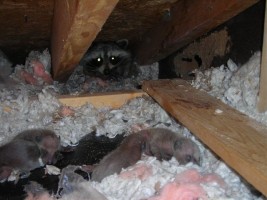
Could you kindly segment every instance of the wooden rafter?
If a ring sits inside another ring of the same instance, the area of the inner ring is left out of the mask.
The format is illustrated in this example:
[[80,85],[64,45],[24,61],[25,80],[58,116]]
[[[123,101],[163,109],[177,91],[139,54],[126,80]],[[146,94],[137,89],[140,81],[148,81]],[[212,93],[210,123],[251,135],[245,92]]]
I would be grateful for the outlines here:
[[257,104],[258,109],[260,112],[264,112],[267,111],[267,8],[267,3],[265,6],[265,15],[263,39],[263,43],[261,59],[261,65],[260,78],[259,97],[258,106]]
[[55,0],[54,15],[53,19],[52,42],[51,46],[52,60],[53,76],[55,80],[64,81],[67,79],[79,62],[82,57],[89,47],[101,29],[106,20],[116,5],[119,0]]
[[259,123],[215,98],[208,95],[206,92],[195,89],[190,84],[183,80],[161,80],[159,81],[147,81],[143,83],[143,90],[145,91],[157,101],[165,110],[171,114],[180,122],[185,126],[220,157],[230,166],[234,169],[249,182],[265,195],[267,196],[267,138],[267,127]]
[[158,24],[139,39],[134,48],[138,63],[141,64],[149,64],[153,62],[158,61],[163,58],[194,40],[233,17],[247,8],[258,2],[258,0],[182,0],[178,0],[169,11],[166,11],[166,17],[161,20]]

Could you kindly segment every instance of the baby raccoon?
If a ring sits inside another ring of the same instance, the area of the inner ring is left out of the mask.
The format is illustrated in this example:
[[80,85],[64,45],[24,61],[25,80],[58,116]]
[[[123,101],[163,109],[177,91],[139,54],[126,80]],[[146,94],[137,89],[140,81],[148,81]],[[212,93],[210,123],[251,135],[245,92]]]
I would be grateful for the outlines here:
[[114,79],[125,78],[137,75],[137,68],[133,61],[133,57],[130,51],[127,49],[128,45],[128,40],[124,39],[123,40],[119,40],[115,42],[103,42],[93,43],[84,56],[80,62],[83,67],[84,73],[89,76],[98,77],[102,79]]

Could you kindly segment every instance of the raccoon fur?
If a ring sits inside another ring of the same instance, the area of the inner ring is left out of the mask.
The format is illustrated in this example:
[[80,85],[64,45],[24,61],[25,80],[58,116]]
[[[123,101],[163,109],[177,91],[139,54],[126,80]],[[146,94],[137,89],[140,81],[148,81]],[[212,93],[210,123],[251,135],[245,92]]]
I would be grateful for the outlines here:
[[80,62],[83,67],[84,74],[94,77],[98,77],[102,79],[116,79],[125,78],[135,76],[138,74],[137,67],[134,61],[133,57],[131,53],[128,49],[128,40],[124,39],[123,40],[103,42],[93,43],[84,56]]

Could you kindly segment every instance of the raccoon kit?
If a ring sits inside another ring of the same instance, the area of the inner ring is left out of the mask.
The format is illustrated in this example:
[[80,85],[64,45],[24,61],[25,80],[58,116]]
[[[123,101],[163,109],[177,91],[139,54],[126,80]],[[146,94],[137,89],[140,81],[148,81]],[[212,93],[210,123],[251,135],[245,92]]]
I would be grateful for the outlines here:
[[137,68],[133,61],[133,57],[131,53],[128,49],[128,40],[124,39],[123,40],[119,40],[115,42],[102,42],[94,43],[88,50],[80,62],[83,67],[84,74],[94,77],[98,77],[102,79],[117,79],[131,77],[137,75]]

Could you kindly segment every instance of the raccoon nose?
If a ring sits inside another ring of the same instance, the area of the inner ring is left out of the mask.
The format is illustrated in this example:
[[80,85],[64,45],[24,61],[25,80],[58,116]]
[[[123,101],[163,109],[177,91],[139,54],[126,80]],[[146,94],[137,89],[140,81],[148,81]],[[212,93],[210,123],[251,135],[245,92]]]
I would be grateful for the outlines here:
[[111,71],[109,68],[105,68],[103,72],[104,74],[105,75],[109,75]]

